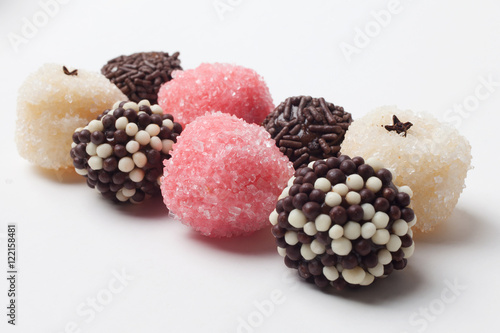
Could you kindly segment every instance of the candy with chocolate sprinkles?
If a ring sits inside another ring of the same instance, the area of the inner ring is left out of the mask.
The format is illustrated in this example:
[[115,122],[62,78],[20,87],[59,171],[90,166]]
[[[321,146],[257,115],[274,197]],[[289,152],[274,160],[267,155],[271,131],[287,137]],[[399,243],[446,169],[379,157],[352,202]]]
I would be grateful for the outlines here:
[[277,106],[275,110],[269,114],[263,123],[264,128],[269,132],[279,148],[293,163],[295,169],[308,164],[309,162],[337,156],[345,133],[352,121],[351,114],[347,112],[341,107],[327,102],[322,98],[313,98],[309,96],[288,97],[284,102]]
[[278,199],[275,210],[269,216],[278,251],[287,266],[297,270],[300,277],[322,288],[331,287],[340,290],[350,287],[365,286],[372,284],[375,280],[386,277],[394,271],[403,269],[414,250],[411,227],[416,223],[417,219],[410,205],[412,192],[407,186],[398,188],[392,182],[393,175],[391,171],[382,167],[382,163],[376,160],[365,161],[362,157],[341,156],[310,162],[307,166],[297,169]]
[[138,102],[143,99],[147,99],[152,104],[157,104],[157,94],[159,89],[162,84],[172,79],[172,72],[175,70],[183,70],[180,65],[179,52],[170,55],[165,52],[142,52],[129,55],[123,55],[110,60],[102,67],[101,72],[125,94],[131,101]]
[[88,186],[95,189],[107,198],[123,202],[130,201],[134,203],[139,203],[149,196],[160,193],[160,179],[162,175],[163,161],[171,157],[170,152],[173,145],[182,131],[182,127],[170,114],[163,114],[163,110],[157,105],[151,105],[148,100],[143,100],[138,103],[128,101],[116,102],[111,109],[105,111],[94,120],[90,121],[87,126],[75,130],[70,154],[77,173],[87,178]]

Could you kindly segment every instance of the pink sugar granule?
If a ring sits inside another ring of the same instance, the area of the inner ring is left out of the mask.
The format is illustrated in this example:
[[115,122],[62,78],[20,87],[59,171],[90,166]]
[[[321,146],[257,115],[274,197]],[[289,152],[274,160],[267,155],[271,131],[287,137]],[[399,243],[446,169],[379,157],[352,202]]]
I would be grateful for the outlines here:
[[174,79],[162,85],[158,94],[158,104],[163,108],[164,112],[172,114],[176,120],[184,126],[207,112],[219,111],[237,116],[250,123],[261,124],[267,115],[275,108],[268,87],[261,76],[251,69],[235,65],[220,63],[204,63],[194,69],[183,71],[177,71],[173,72]]
[[171,212],[183,222],[206,236],[215,237],[227,237],[249,234],[268,225],[268,217],[274,208],[278,197],[294,172],[292,164],[278,149],[268,133],[260,126],[248,123],[234,116],[217,112],[202,116],[188,124],[173,146],[170,159],[164,161],[165,168],[161,186],[164,202]]

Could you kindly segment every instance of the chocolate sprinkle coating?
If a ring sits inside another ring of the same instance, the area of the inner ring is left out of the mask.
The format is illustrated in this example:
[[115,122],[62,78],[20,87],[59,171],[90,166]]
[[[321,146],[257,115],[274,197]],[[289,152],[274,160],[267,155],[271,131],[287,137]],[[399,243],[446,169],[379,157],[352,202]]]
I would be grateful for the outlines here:
[[295,169],[306,165],[312,161],[338,156],[345,132],[352,121],[351,114],[347,112],[341,107],[327,102],[322,98],[313,98],[309,96],[297,96],[288,98],[276,107],[274,111],[269,114],[263,123],[264,128],[269,132],[279,148],[293,163]]
[[413,253],[414,247],[411,228],[416,222],[415,214],[410,207],[410,191],[405,188],[398,188],[393,184],[391,171],[380,167],[379,161],[365,161],[360,157],[351,158],[344,155],[313,162],[298,169],[279,198],[275,210],[269,215],[279,254],[283,256],[286,267],[297,269],[300,277],[322,288],[331,287],[338,290],[346,288],[371,285],[377,279],[384,278],[395,270],[403,269],[407,264],[407,260]]
[[157,105],[152,105],[146,100],[141,100],[138,105],[134,102],[117,102],[112,108],[105,111],[85,127],[77,129],[73,135],[73,144],[70,152],[76,172],[87,178],[88,187],[94,188],[104,196],[115,201],[139,203],[149,197],[160,193],[159,181],[163,170],[163,161],[171,157],[169,153],[178,136],[182,131],[182,125],[172,121],[173,117],[168,114],[163,114],[163,110]]
[[175,70],[183,70],[180,65],[179,52],[170,55],[165,52],[145,52],[141,53],[135,53],[131,55],[122,55],[110,60],[101,68],[101,73],[105,76],[121,90],[131,101],[138,102],[143,99],[147,99],[152,104],[157,104],[157,96],[160,86],[164,83],[172,79],[172,72]]

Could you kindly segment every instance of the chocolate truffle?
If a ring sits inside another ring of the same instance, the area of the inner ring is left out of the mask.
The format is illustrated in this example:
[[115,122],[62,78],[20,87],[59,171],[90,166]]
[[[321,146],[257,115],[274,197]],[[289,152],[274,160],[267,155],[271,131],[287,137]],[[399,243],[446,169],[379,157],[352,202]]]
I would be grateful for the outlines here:
[[340,145],[343,140],[345,132],[352,121],[351,114],[347,112],[341,107],[327,102],[322,98],[313,98],[309,96],[297,96],[288,98],[276,107],[274,111],[270,113],[262,124],[275,141],[281,152],[285,154],[293,163],[295,169],[306,165],[310,162],[331,157],[337,157],[340,150]]
[[115,103],[112,109],[104,112],[86,126],[75,130],[70,154],[77,173],[86,177],[89,187],[94,188],[108,198],[124,202],[129,200],[134,203],[142,202],[148,196],[160,193],[160,179],[162,175],[163,160],[170,158],[170,152],[179,135],[182,131],[182,127],[168,114],[163,114],[163,110],[157,105],[151,105],[147,100],[143,100],[138,103],[126,101]]
[[157,94],[160,87],[164,83],[172,79],[172,72],[175,70],[183,70],[180,65],[179,52],[170,55],[164,52],[143,52],[141,53],[136,53],[127,56],[123,55],[110,60],[102,67],[101,72],[125,94],[131,101],[138,102],[143,99],[147,99],[152,104],[157,104]]
[[413,210],[409,207],[411,191],[408,187],[397,188],[392,182],[392,175],[389,170],[382,168],[377,171],[360,157],[350,158],[347,154],[309,163],[309,165],[298,169],[279,198],[275,209],[270,215],[270,220],[278,248],[278,253],[283,256],[286,266],[297,269],[300,277],[322,288],[330,286],[339,290],[349,287],[371,285],[376,279],[385,277],[395,270],[403,269],[414,250],[411,227],[417,222]]

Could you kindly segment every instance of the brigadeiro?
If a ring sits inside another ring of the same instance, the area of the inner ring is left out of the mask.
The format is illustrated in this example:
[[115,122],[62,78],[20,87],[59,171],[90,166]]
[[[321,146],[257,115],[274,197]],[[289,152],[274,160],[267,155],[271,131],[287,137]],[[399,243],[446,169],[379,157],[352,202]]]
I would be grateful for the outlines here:
[[402,270],[407,264],[407,259],[413,254],[414,246],[411,227],[416,223],[416,216],[410,207],[411,191],[408,186],[396,187],[392,182],[392,175],[389,170],[381,167],[381,162],[374,160],[365,163],[364,158],[341,155],[323,160],[319,160],[297,170],[280,196],[275,209],[270,215],[269,219],[272,225],[272,232],[276,239],[278,253],[283,256],[286,266],[297,269],[300,277],[322,288],[330,286],[339,290],[349,287],[371,285],[376,279],[386,277],[395,270]]
[[157,105],[151,105],[147,100],[143,100],[138,103],[128,101],[116,102],[113,108],[105,111],[85,127],[76,129],[73,135],[73,142],[70,154],[77,173],[87,178],[87,184],[108,198],[123,202],[130,201],[134,203],[142,202],[146,198],[160,192],[160,178],[162,174],[163,160],[170,158],[170,152],[179,135],[183,131],[181,126],[170,114],[163,114],[163,110]]
[[182,70],[180,65],[179,52],[170,55],[165,52],[142,52],[129,55],[123,55],[110,60],[102,67],[101,72],[125,94],[131,101],[138,102],[146,98],[152,104],[157,104],[157,94],[159,89],[162,84],[172,79],[172,72],[175,70]]
[[310,96],[296,96],[288,98],[276,107],[274,111],[267,116],[263,123],[264,128],[269,132],[279,148],[293,163],[295,169],[308,164],[309,162],[330,157],[337,157],[345,133],[352,121],[351,113],[344,112],[344,108],[325,101],[324,98],[314,98]]

